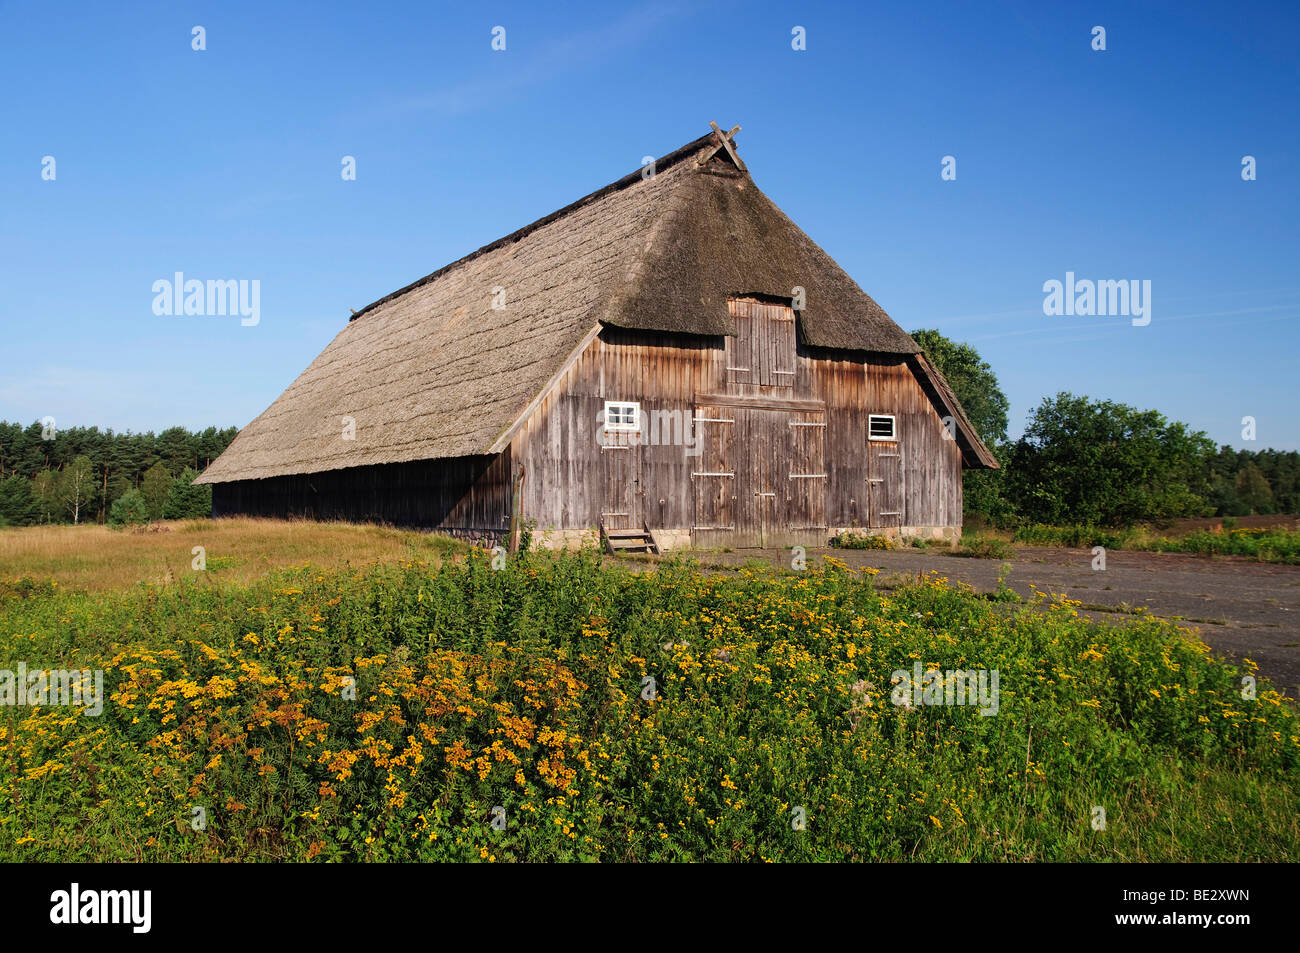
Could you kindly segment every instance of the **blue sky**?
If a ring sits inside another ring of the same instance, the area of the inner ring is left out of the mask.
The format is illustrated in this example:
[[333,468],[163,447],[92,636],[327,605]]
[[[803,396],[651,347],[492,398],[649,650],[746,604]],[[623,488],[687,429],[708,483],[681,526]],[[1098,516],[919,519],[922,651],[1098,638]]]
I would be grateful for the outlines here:
[[[1300,69],[1298,4],[1083,3],[770,4],[666,1],[631,5],[262,3],[0,4],[0,225],[1,419],[144,429],[244,425],[267,407],[360,307],[699,136],[711,121],[744,127],[736,142],[757,184],[907,330],[929,326],[974,345],[995,369],[1011,401],[1013,436],[1043,396],[1066,390],[1157,409],[1235,447],[1300,449],[1295,362],[1300,349]],[[180,271],[191,277],[260,280],[260,324],[244,328],[237,317],[155,316],[152,283]],[[1128,317],[1044,316],[1044,281],[1077,278],[1150,280],[1152,323],[1135,328]],[[1241,441],[1241,417],[1257,418],[1257,441]],[[340,178],[342,156],[356,156],[357,180]],[[506,27],[506,51],[491,50],[492,27]],[[192,26],[205,27],[207,50],[191,50]],[[792,27],[805,27],[807,50],[791,50]],[[940,179],[944,155],[956,157],[956,180]],[[1257,180],[1242,181],[1244,155],[1256,157]],[[1093,26],[1106,27],[1106,51],[1091,49]],[[42,179],[42,157],[54,156],[56,179]]]

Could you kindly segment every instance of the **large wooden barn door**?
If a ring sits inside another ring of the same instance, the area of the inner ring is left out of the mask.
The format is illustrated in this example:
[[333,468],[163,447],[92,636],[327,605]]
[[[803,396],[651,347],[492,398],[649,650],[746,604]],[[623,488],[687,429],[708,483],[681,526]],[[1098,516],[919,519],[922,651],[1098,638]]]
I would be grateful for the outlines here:
[[767,533],[775,522],[776,490],[770,485],[773,467],[772,412],[734,407],[698,404],[695,417],[697,442],[703,449],[692,474],[696,498],[696,519],[693,534],[695,546],[764,546]]
[[607,529],[639,529],[641,525],[638,503],[640,446],[627,440],[627,434],[609,432],[606,436],[606,443],[600,450],[602,468],[601,509],[601,518]]
[[692,471],[696,505],[694,541],[698,547],[720,546],[759,547],[826,544],[826,516],[825,415],[823,410],[793,411],[783,408],[701,404],[695,410],[696,441],[702,450]]
[[788,413],[776,410],[725,407],[726,412],[735,419],[735,529],[728,543],[743,547],[764,547],[775,545],[784,517],[789,449],[786,434]]
[[774,545],[825,545],[827,537],[826,504],[827,475],[824,454],[826,424],[823,411],[793,412],[788,414],[785,460],[789,463],[784,474],[785,488],[783,507],[775,534]]
[[772,537],[780,519],[779,509],[784,486],[777,483],[778,457],[784,441],[777,439],[777,428],[785,415],[774,410],[735,410],[741,428],[738,435],[743,442],[740,468],[745,478],[738,480],[738,490],[741,494],[739,510],[737,545],[766,547],[772,544]]
[[903,473],[900,446],[893,442],[869,442],[868,447],[868,526],[872,528],[901,527],[903,523]]
[[724,545],[730,541],[736,529],[736,509],[737,495],[735,466],[736,420],[729,408],[697,404],[693,421],[696,445],[701,451],[692,464],[692,479],[695,495],[695,519],[693,529],[693,543],[700,547]]

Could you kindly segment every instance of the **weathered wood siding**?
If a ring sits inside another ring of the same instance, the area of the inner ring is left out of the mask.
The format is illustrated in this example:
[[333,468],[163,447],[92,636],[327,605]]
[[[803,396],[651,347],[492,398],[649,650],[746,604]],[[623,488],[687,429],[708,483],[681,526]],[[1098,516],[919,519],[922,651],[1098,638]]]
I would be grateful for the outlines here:
[[498,542],[508,534],[511,499],[510,453],[495,455],[359,467],[310,474],[213,484],[213,516],[243,515],[371,522],[438,530],[465,538]]
[[[739,334],[733,338],[666,335],[606,328],[586,348],[511,440],[513,457],[528,468],[522,512],[540,530],[593,528],[603,515],[610,527],[697,528],[696,545],[783,545],[824,541],[828,527],[958,527],[961,522],[961,453],[906,358],[809,349],[797,343],[790,308],[773,302],[733,301]],[[626,438],[601,432],[604,404],[608,399],[639,402],[643,428],[636,447],[616,449]],[[867,417],[874,412],[895,416],[897,441],[890,444],[867,440]]]

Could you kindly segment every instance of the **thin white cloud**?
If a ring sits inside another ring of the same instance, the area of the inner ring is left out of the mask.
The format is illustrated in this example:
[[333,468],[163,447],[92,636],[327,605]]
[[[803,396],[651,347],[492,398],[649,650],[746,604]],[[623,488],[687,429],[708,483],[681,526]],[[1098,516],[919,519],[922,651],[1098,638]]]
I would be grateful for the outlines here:
[[[512,39],[508,30],[506,55],[520,57],[522,65],[503,77],[473,80],[391,102],[379,111],[386,118],[417,112],[433,111],[447,115],[462,114],[500,105],[502,100],[522,90],[544,85],[553,79],[608,59],[618,51],[646,40],[662,23],[681,15],[686,9],[675,5],[648,4],[606,25],[554,39],[532,53],[522,41]],[[483,41],[486,50],[491,38],[485,33]]]

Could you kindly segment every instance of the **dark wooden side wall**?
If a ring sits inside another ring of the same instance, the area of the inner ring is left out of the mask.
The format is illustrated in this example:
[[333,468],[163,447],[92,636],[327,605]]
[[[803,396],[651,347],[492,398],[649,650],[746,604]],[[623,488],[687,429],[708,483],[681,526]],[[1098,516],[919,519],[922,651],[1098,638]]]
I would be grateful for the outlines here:
[[867,414],[895,414],[902,457],[902,496],[905,509],[900,525],[956,527],[961,525],[961,457],[958,442],[944,438],[945,426],[905,357],[870,356],[855,352],[812,351],[798,344],[793,385],[776,387],[734,380],[736,373],[727,371],[726,339],[645,333],[604,328],[512,439],[513,458],[528,467],[523,504],[523,518],[535,520],[538,530],[592,528],[628,470],[639,480],[629,487],[632,526],[644,519],[652,527],[690,529],[696,517],[692,473],[700,463],[679,445],[652,445],[615,453],[600,450],[598,417],[606,400],[624,399],[640,402],[644,419],[652,411],[679,411],[688,425],[699,395],[715,394],[825,402],[826,523],[831,527],[868,526],[866,499],[868,472]]
[[434,529],[465,538],[500,541],[508,534],[511,501],[510,450],[496,456],[481,456],[358,467],[312,474],[213,484],[213,516],[243,515],[386,523],[400,526]]
[[829,469],[828,514],[833,526],[867,525],[861,490],[868,474],[867,418],[871,414],[895,414],[902,468],[903,526],[959,527],[962,521],[961,452],[957,440],[945,438],[950,432],[920,383],[909,359],[822,351],[809,362],[813,392],[828,403],[827,464]]

